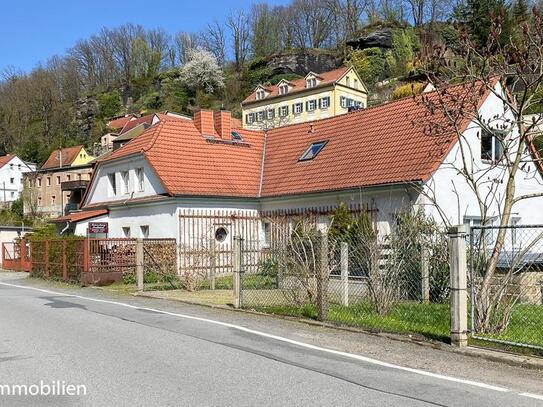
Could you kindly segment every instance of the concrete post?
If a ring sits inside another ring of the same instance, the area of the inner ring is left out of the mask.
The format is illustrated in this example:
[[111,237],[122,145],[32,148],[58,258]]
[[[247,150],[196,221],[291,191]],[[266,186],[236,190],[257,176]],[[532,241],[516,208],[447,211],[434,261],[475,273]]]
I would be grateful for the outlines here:
[[348,270],[348,243],[342,241],[340,248],[340,259],[341,281],[341,303],[344,307],[349,305],[349,293]]
[[233,282],[234,308],[241,308],[242,304],[241,275],[242,271],[242,244],[243,240],[241,236],[234,236],[233,265]]
[[136,238],[136,251],[135,255],[136,265],[136,269],[137,291],[144,291],[144,247],[142,238]]
[[429,259],[429,255],[427,247],[423,247],[421,251],[421,285],[422,303],[429,303],[430,297],[430,278]]
[[465,225],[449,227],[448,234],[450,241],[449,261],[450,263],[450,302],[451,336],[451,344],[455,346],[463,347],[467,346],[467,302],[468,298],[467,287],[467,264],[466,241],[467,229]]
[[320,233],[320,246],[316,261],[316,271],[317,299],[317,320],[323,321],[327,319],[328,309],[328,285],[329,281],[328,264],[328,236],[326,232]]

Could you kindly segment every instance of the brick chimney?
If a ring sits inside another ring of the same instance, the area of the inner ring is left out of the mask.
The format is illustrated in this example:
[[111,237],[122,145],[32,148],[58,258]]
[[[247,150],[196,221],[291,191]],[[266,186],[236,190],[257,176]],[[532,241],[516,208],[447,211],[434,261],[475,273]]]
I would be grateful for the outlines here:
[[214,123],[215,129],[217,133],[221,139],[226,139],[230,140],[231,138],[232,125],[231,112],[224,110],[221,110],[214,112]]
[[215,130],[214,121],[214,116],[213,111],[209,110],[199,109],[201,110],[196,111],[193,116],[193,120],[194,124],[200,133],[205,136],[213,136],[217,134]]

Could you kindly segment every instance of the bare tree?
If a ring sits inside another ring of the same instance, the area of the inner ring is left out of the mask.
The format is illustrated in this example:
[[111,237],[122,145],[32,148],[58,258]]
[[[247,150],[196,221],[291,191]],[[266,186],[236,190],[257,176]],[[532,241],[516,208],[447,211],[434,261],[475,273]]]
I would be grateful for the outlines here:
[[202,46],[207,50],[212,53],[215,57],[220,66],[223,66],[225,62],[226,46],[226,39],[224,27],[219,21],[215,21],[212,23],[208,24],[206,29],[201,34]]
[[230,31],[232,45],[234,56],[234,63],[237,72],[240,72],[247,57],[249,49],[249,20],[242,8],[240,10],[233,12],[228,16],[226,24]]
[[177,63],[180,65],[184,65],[189,59],[189,52],[199,46],[198,35],[185,32],[179,32],[175,37],[174,41],[177,55]]
[[[519,178],[531,178],[541,184],[541,160],[533,145],[534,132],[543,122],[543,115],[527,116],[528,111],[541,105],[541,97],[538,92],[543,86],[543,55],[540,48],[543,43],[543,22],[539,11],[534,9],[533,18],[521,24],[505,45],[500,42],[502,23],[499,18],[494,20],[486,46],[482,49],[471,35],[463,31],[458,33],[461,43],[455,50],[437,46],[433,54],[425,62],[428,79],[437,91],[421,98],[422,102],[429,112],[426,130],[430,135],[443,134],[443,130],[452,131],[457,138],[459,151],[458,164],[450,163],[451,168],[455,170],[469,187],[476,199],[482,223],[500,226],[492,242],[488,243],[484,236],[479,236],[483,251],[489,258],[484,262],[482,276],[476,300],[477,310],[475,324],[480,331],[487,332],[505,328],[511,303],[501,303],[508,297],[503,295],[503,290],[495,290],[496,281],[495,277],[500,255],[504,250],[506,231],[518,204],[526,200],[543,196],[543,192],[519,193],[517,189]],[[481,141],[481,157],[474,156],[480,151],[471,149],[465,134],[466,123],[472,123],[478,130],[478,136]],[[491,115],[480,113],[480,100],[486,93],[497,101],[496,108]],[[436,111],[441,119],[436,120]],[[463,85],[450,86],[459,83]]]

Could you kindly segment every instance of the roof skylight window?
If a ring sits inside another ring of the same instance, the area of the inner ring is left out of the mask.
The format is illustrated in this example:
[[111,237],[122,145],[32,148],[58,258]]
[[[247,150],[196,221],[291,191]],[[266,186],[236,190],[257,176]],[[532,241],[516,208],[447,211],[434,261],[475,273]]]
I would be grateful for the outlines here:
[[231,133],[231,137],[233,141],[243,141],[243,139],[240,133],[233,131]]
[[326,145],[328,141],[326,140],[327,141],[322,141],[316,142],[310,145],[304,152],[299,159],[299,161],[305,161],[314,159]]

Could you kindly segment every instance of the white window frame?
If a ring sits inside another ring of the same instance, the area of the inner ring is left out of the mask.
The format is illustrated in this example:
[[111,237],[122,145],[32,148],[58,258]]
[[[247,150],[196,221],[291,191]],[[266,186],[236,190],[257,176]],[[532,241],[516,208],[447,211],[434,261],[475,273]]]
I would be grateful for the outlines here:
[[306,81],[306,87],[308,88],[312,88],[316,87],[317,83],[317,82],[316,78],[312,77],[313,78],[308,78]]
[[267,109],[266,112],[266,119],[269,120],[273,120],[274,116],[274,109]]
[[149,236],[149,232],[150,228],[149,225],[141,225],[140,228],[140,234],[142,238],[148,238]]
[[[481,158],[482,162],[493,164],[497,164],[503,161],[505,152],[502,144],[505,139],[507,135],[507,132],[499,130],[495,130],[489,131],[485,129],[481,129],[481,138],[480,142],[481,148]],[[483,139],[486,135],[491,137],[491,143],[490,158],[484,158],[483,155],[483,147],[482,149]],[[502,155],[498,156],[499,150],[501,150],[501,154]]]
[[260,89],[256,91],[256,100],[260,100],[264,99],[266,95],[265,96],[265,91],[261,89]]
[[131,227],[129,226],[124,226],[122,227],[123,237],[126,238],[130,238],[131,236]]
[[[324,110],[328,109],[330,106],[330,102],[329,97],[325,97],[321,98],[321,109]],[[326,104],[326,105],[323,104],[327,103]]]
[[288,116],[288,106],[280,106],[279,109],[279,115],[280,117],[284,117]]
[[122,195],[128,195],[130,191],[130,175],[129,171],[126,170],[121,172],[121,191]]
[[112,196],[113,197],[117,195],[117,190],[116,173],[109,173],[107,174],[108,184],[108,196]]
[[258,122],[262,122],[264,119],[264,111],[258,111],[256,114],[256,121]]
[[280,95],[284,95],[288,93],[288,85],[284,84],[279,86],[279,93]]
[[307,111],[313,113],[311,112],[315,112],[317,109],[317,100],[315,99],[313,99],[308,101],[308,107]]
[[301,115],[299,114],[303,113],[303,103],[299,102],[300,103],[294,103],[294,109],[293,114],[297,115]]
[[135,171],[136,175],[137,191],[139,192],[143,192],[145,188],[144,179],[144,171],[142,167],[138,168],[137,167]]

